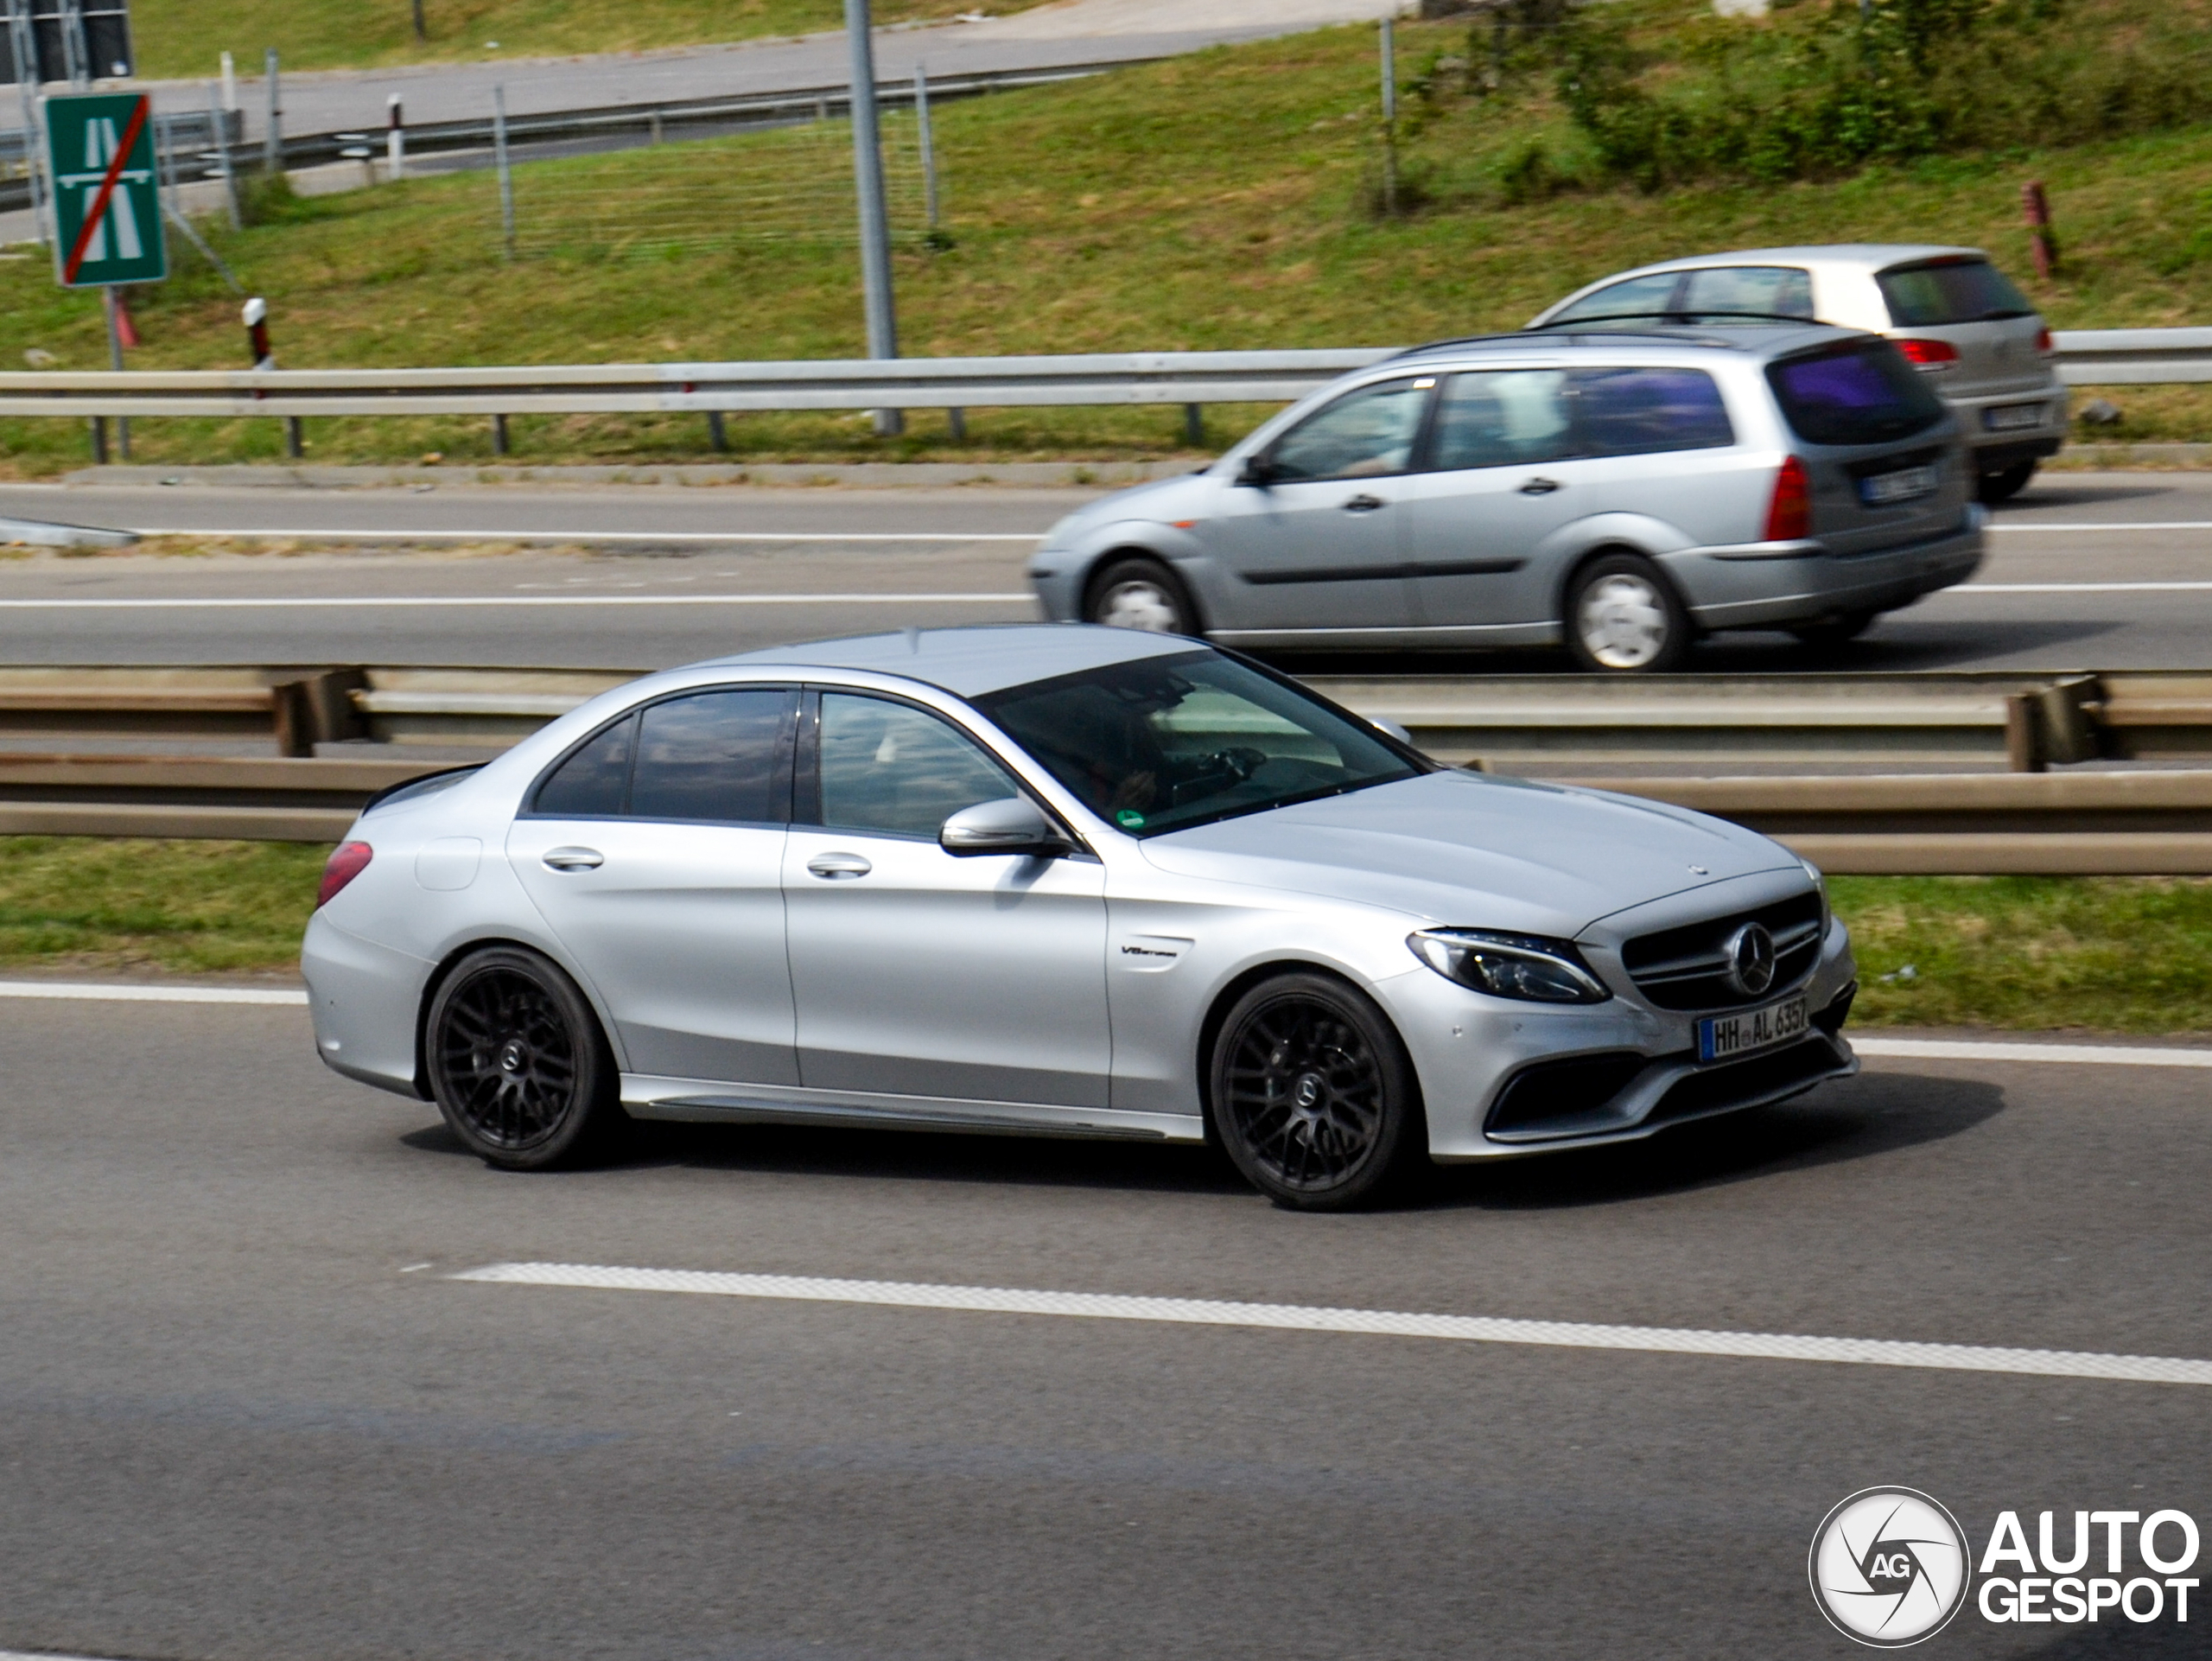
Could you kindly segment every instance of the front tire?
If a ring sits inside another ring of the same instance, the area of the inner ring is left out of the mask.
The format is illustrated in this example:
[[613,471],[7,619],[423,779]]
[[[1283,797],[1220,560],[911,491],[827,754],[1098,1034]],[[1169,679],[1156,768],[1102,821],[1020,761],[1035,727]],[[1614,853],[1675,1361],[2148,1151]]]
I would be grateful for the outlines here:
[[2038,463],[2034,458],[2005,468],[1980,474],[1978,481],[1978,499],[1982,504],[1993,506],[2010,500],[2025,488],[2037,470]]
[[1678,668],[1688,651],[1693,629],[1689,617],[1669,582],[1649,559],[1624,552],[1599,557],[1578,572],[1567,599],[1566,636],[1571,652],[1583,670],[1605,673],[1661,673]]
[[1215,1130],[1224,1149],[1243,1174],[1280,1207],[1304,1211],[1344,1211],[1375,1199],[1421,1142],[1423,1122],[1413,1068],[1390,1022],[1370,1000],[1338,981],[1313,973],[1288,973],[1266,981],[1241,997],[1223,1022],[1209,1060]]
[[462,960],[442,984],[428,1014],[425,1058],[432,1093],[448,1126],[470,1150],[495,1168],[518,1171],[542,1170],[574,1161],[600,1147],[623,1117],[617,1098],[617,1067],[594,1013],[575,983],[550,959],[525,949],[502,946],[480,949]]
[[1108,563],[1090,583],[1084,606],[1085,620],[1094,624],[1170,634],[1196,635],[1201,633],[1196,608],[1184,583],[1166,564],[1147,557],[1125,557]]

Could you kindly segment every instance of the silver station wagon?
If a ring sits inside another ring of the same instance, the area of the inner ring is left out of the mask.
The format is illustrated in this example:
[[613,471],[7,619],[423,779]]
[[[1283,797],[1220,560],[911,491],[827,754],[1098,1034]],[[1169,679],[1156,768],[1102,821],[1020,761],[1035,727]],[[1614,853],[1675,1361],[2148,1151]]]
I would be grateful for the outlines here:
[[2054,340],[2041,315],[1981,249],[1919,245],[1836,245],[1743,251],[1678,259],[1617,274],[1577,292],[1541,315],[1529,327],[1587,326],[1602,320],[1718,323],[1771,315],[1868,330],[1889,337],[1959,414],[1985,503],[2005,500],[2027,485],[2041,459],[2058,453],[2067,434],[2068,398],[2056,369]]
[[1451,770],[1282,677],[1186,638],[1032,625],[896,634],[766,651],[652,675],[593,699],[483,767],[416,781],[369,805],[332,857],[302,954],[320,1055],[341,1074],[438,1104],[455,1136],[488,1161],[524,1170],[562,1162],[630,1117],[1217,1142],[1257,1187],[1294,1208],[1354,1205],[1408,1161],[1476,1160],[1648,1136],[1661,1127],[1784,1098],[1857,1066],[1841,1032],[1856,987],[1849,943],[1812,868],[1765,837],[1673,806]]
[[1679,667],[1695,637],[1707,631],[1782,628],[1812,641],[1850,639],[1881,614],[1969,576],[1983,557],[1983,522],[1955,417],[1891,343],[1869,334],[1812,326],[1679,328],[1605,324],[1433,344],[1359,371],[1268,422],[1202,473],[1116,493],[1062,519],[1029,566],[1048,617],[1202,636],[1247,648],[1477,648],[1566,645],[1586,670],[1649,672]]

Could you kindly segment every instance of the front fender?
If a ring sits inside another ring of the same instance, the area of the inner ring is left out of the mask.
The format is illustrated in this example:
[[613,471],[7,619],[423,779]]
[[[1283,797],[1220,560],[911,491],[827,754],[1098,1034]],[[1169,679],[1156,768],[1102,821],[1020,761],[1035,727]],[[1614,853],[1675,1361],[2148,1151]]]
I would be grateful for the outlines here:
[[1219,611],[1213,592],[1219,576],[1207,569],[1206,551],[1195,536],[1170,524],[1156,520],[1133,519],[1112,521],[1088,530],[1065,547],[1041,549],[1029,562],[1027,572],[1050,621],[1083,621],[1083,600],[1094,574],[1109,558],[1138,554],[1159,559],[1173,566],[1192,592],[1204,616]]

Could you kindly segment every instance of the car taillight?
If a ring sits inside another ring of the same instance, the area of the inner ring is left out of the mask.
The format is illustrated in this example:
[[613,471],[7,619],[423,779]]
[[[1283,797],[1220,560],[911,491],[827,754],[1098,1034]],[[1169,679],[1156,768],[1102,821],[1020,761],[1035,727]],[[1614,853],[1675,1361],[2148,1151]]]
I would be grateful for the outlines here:
[[355,841],[341,843],[328,858],[321,879],[316,903],[318,907],[327,903],[370,864],[373,853],[372,846],[365,843]]
[[1960,355],[1955,347],[1948,342],[1937,340],[1908,338],[1897,340],[1894,343],[1898,350],[1908,360],[1924,372],[1938,372],[1950,369],[1957,363]]
[[1764,539],[1770,542],[1802,540],[1809,535],[1811,525],[1811,494],[1808,474],[1802,460],[1793,455],[1785,458],[1777,473],[1764,532]]
[[2037,339],[2036,348],[2040,354],[2051,355],[2056,352],[2055,340],[2051,331],[2046,327],[2040,329]]

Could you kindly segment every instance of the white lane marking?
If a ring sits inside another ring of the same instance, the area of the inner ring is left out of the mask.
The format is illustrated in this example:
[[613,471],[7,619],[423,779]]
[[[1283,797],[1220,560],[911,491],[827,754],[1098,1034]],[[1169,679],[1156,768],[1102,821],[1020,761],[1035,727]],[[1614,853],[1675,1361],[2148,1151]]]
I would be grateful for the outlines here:
[[422,529],[257,529],[130,526],[130,534],[143,537],[188,537],[275,540],[530,542],[571,543],[830,544],[963,543],[997,542],[1039,544],[1043,533],[725,531],[626,531],[568,529],[557,531]]
[[1849,1039],[1853,1050],[1863,1056],[1941,1060],[2078,1063],[2126,1066],[2212,1068],[2212,1049],[2150,1047],[2071,1045],[1978,1041],[1938,1041],[1853,1036]]
[[650,595],[587,594],[383,597],[373,596],[0,599],[0,609],[364,608],[597,606],[792,605],[863,605],[959,603],[1034,603],[1035,595],[1024,592],[998,593],[820,594],[724,595],[707,593]]
[[102,1661],[102,1658],[46,1652],[25,1652],[11,1651],[0,1651],[0,1661]]
[[306,991],[295,990],[130,983],[0,981],[0,998],[304,1006],[309,1002]]
[[2144,581],[2139,582],[2014,583],[1979,583],[1961,585],[1938,592],[1948,595],[1976,594],[2054,594],[2144,592],[2193,592],[2212,590],[2212,581]]
[[2171,521],[2164,522],[2044,522],[1992,524],[1985,528],[1993,532],[2094,533],[2137,531],[2158,531],[2212,530],[2212,521]]
[[1470,1341],[2212,1385],[2212,1361],[2089,1352],[1373,1311],[1347,1308],[781,1276],[509,1262],[460,1272],[453,1280],[582,1289],[671,1292],[906,1308],[1414,1337]]

